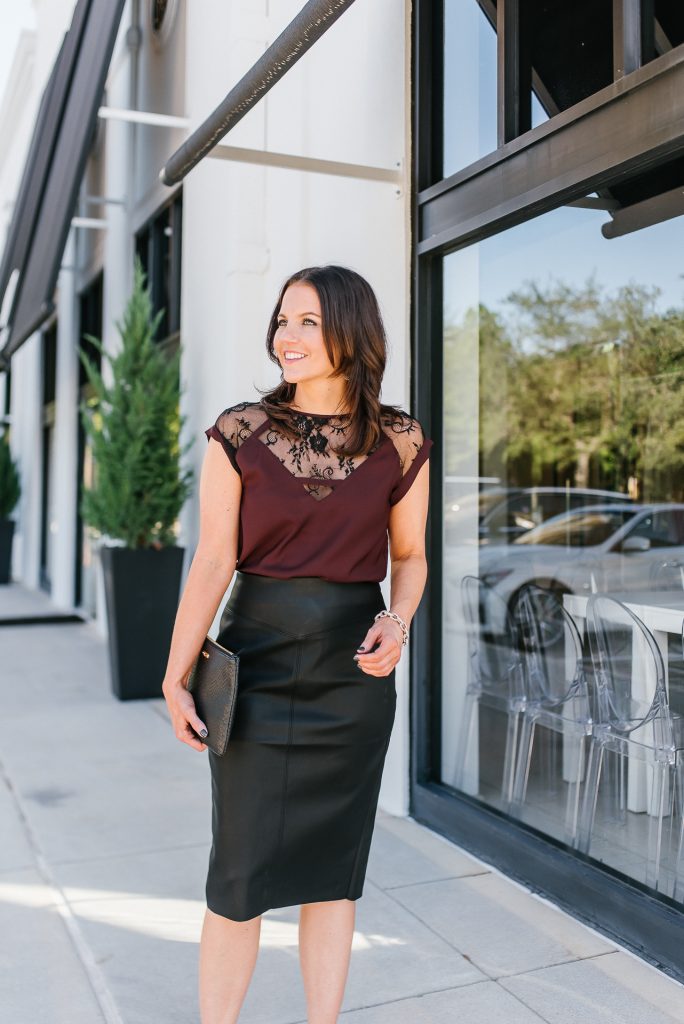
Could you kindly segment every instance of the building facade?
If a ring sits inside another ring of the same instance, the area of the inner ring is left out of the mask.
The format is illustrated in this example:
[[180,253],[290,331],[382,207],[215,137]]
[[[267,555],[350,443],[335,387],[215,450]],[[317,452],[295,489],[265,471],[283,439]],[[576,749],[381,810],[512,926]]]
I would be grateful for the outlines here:
[[[220,410],[275,382],[265,351],[265,329],[281,282],[296,268],[322,263],[346,263],[369,279],[380,301],[392,350],[382,397],[417,414],[433,441],[428,586],[397,674],[399,705],[379,802],[386,810],[412,816],[467,847],[679,978],[684,974],[678,934],[684,921],[684,656],[684,442],[681,435],[684,340],[681,191],[684,168],[684,21],[676,3],[629,0],[535,5],[518,0],[358,0],[177,188],[160,184],[159,168],[299,12],[297,0],[220,4],[127,0],[58,281],[55,313],[12,356],[10,373],[0,374],[0,396],[23,477],[12,575],[106,629],[97,544],[78,517],[78,496],[93,472],[75,408],[88,389],[75,348],[89,332],[116,350],[116,327],[131,286],[134,252],[144,261],[156,308],[165,310],[158,343],[180,347],[185,438],[197,438],[188,459],[199,470],[206,428]],[[75,3],[36,3],[37,29],[20,42],[0,118],[0,127],[17,142],[0,156],[0,202],[8,220],[40,98]],[[198,533],[198,501],[190,500],[177,524],[188,567]]]

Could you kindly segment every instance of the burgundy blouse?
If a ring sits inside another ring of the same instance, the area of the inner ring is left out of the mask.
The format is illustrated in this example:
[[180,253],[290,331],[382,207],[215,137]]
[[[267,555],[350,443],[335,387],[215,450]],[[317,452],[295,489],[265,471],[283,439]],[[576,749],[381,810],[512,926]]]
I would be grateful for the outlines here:
[[279,577],[314,576],[333,581],[382,581],[387,574],[389,509],[407,493],[434,442],[425,436],[420,423],[403,410],[398,418],[389,413],[383,415],[381,439],[368,454],[352,457],[337,456],[330,448],[344,437],[348,414],[326,415],[290,412],[301,439],[294,442],[278,431],[259,402],[241,402],[224,410],[205,434],[219,442],[242,480],[237,569],[249,573]]

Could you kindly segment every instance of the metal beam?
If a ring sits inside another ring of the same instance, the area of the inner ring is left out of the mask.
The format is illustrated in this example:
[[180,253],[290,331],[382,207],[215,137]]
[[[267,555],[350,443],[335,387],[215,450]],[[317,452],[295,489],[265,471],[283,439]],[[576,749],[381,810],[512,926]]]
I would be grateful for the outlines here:
[[245,115],[287,72],[317,41],[340,16],[350,7],[354,0],[309,0],[300,12],[228,94],[222,102],[169,159],[160,173],[161,182],[169,186],[179,183],[185,176]]
[[102,119],[120,120],[125,122],[167,128],[190,128],[190,118],[121,108],[103,106],[98,109],[98,116]]
[[[403,186],[404,180],[402,172],[396,169],[330,160],[233,146],[218,142],[213,150],[207,155],[218,159],[325,174],[330,174],[367,180],[384,181]],[[117,120],[155,127],[185,128],[191,126],[188,118],[120,108],[101,107],[98,113],[101,118]],[[120,203],[124,201],[95,196],[85,198],[89,202]],[[397,162],[396,168],[401,168],[401,163]]]
[[573,207],[611,211],[619,209],[619,203],[615,200],[599,197],[588,196],[569,201],[564,205]]
[[[401,170],[376,166],[342,162],[275,152],[228,146],[220,143],[208,156],[229,161],[243,162],[268,167],[274,167],[361,179],[388,182],[401,186],[404,182]],[[401,166],[398,161],[397,168]]]
[[604,237],[610,239],[680,216],[684,214],[684,187],[679,187],[630,205],[615,212],[612,219],[603,224],[601,230]]
[[632,176],[667,159],[684,154],[684,47],[679,47],[608,86],[447,179],[419,192],[418,253],[448,251],[516,224],[609,185],[617,179]]
[[105,229],[107,226],[107,221],[103,219],[76,216],[71,219],[71,226],[75,228],[86,229]]
[[81,201],[87,205],[108,205],[125,206],[126,204],[124,199],[114,198],[99,195],[86,194],[81,197]]

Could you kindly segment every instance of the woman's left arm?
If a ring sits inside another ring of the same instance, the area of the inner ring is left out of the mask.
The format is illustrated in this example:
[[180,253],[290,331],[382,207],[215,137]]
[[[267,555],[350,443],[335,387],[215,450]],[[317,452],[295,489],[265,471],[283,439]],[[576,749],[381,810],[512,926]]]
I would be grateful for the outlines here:
[[[425,553],[425,534],[429,497],[429,460],[425,460],[406,494],[391,508],[388,526],[391,570],[391,593],[389,610],[397,613],[409,626],[422,597],[427,577],[427,565]],[[360,644],[367,652],[380,640],[380,645],[374,653],[363,653],[359,650],[355,656],[358,664],[368,675],[387,676],[400,660],[402,649],[402,631],[399,623],[388,617],[382,617],[374,622]]]

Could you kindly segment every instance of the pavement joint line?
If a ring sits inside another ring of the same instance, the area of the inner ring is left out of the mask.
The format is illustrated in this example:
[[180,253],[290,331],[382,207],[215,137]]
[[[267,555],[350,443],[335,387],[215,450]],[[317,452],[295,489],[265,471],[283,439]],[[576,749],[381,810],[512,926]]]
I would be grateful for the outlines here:
[[102,972],[97,964],[93,953],[64,892],[52,873],[49,864],[40,847],[21,800],[6,769],[4,762],[0,758],[0,775],[14,803],[16,812],[25,833],[27,841],[33,853],[38,872],[46,886],[52,890],[54,901],[52,905],[57,909],[87,977],[106,1024],[125,1024]]
[[647,966],[661,978],[666,978],[683,988],[682,983],[644,957],[623,945],[612,936],[607,935],[580,918],[573,915],[543,895],[531,889],[505,873],[495,866],[488,863],[435,830],[429,828],[409,815],[405,815],[407,820],[430,835],[435,836],[453,849],[459,851],[485,867],[486,871],[497,875],[519,889],[519,890],[581,925],[597,938],[614,947],[614,951],[620,951],[638,962]]
[[406,889],[418,886],[473,877],[477,877],[490,873],[485,871],[475,871],[457,875],[452,875],[428,879],[424,879],[414,882],[405,883],[386,887],[380,886],[384,891],[391,891],[401,889]]
[[[391,1007],[410,1000],[419,1000],[425,997],[446,992],[457,992],[464,989],[489,984],[497,984],[492,979],[484,978],[465,983],[461,985],[449,985],[441,988],[431,989],[375,1003],[367,1003],[341,1011],[340,1017],[344,1017],[347,1014],[355,1013],[384,1006]],[[305,1019],[301,1019],[291,1024],[308,1024]],[[538,1018],[548,1024],[545,1018]],[[536,1011],[530,1010],[538,1016]],[[508,996],[513,994],[505,992]]]
[[498,976],[498,980],[505,980],[529,976],[537,973],[543,971],[573,963],[589,961],[593,961],[600,958],[614,956],[618,954],[619,950],[615,949],[601,952],[584,957],[575,957],[565,960],[530,968],[526,970]]
[[[497,983],[499,978],[505,978],[513,975],[508,974],[494,975],[490,973],[488,969],[480,964],[475,962],[471,957],[456,946],[448,939],[431,926],[411,909],[390,895],[396,904],[427,928],[479,971],[485,975],[488,980]],[[591,959],[591,956],[584,957],[571,955],[567,958],[537,967],[531,968],[527,971],[517,972],[520,976],[526,974],[567,963],[571,963]],[[380,891],[389,895],[390,891],[381,889]],[[376,883],[371,883],[376,889],[379,888]],[[615,950],[609,950],[605,953],[610,953],[615,952]]]
[[491,981],[490,976],[485,971],[475,964],[456,946],[420,917],[410,908],[391,895],[391,890],[384,890],[375,883],[367,875],[367,883],[380,892],[386,895],[404,912],[408,914],[412,917],[448,947],[455,952],[483,974]]

